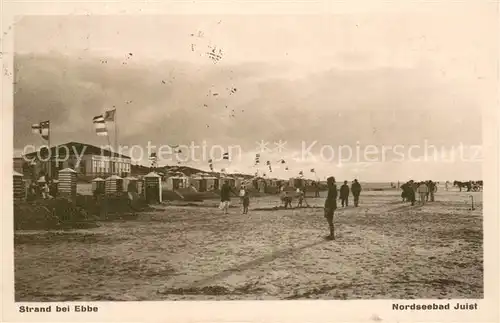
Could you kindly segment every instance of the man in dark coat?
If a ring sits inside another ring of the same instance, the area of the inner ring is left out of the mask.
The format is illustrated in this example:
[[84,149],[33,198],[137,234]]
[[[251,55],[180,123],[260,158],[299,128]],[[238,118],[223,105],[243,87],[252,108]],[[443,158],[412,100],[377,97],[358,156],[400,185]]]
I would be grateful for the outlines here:
[[415,192],[416,190],[415,185],[413,180],[410,180],[407,184],[406,188],[404,191],[405,196],[407,201],[410,201],[412,206],[415,204]]
[[327,180],[328,190],[327,197],[325,201],[324,210],[324,215],[327,220],[329,226],[330,234],[326,239],[333,240],[334,238],[334,227],[333,220],[334,212],[337,207],[336,203],[337,195],[337,188],[335,182],[335,178],[330,176]]
[[230,195],[233,191],[229,184],[230,183],[226,180],[222,186],[220,190],[221,202],[220,207],[224,212],[224,214],[228,214],[228,210],[230,205]]
[[347,181],[344,181],[344,184],[341,186],[340,191],[340,198],[342,206],[343,207],[347,207],[348,205],[348,199],[350,191]]
[[354,199],[354,206],[357,207],[358,207],[359,203],[359,198],[361,190],[361,186],[356,178],[354,181],[351,186],[351,191],[353,195]]

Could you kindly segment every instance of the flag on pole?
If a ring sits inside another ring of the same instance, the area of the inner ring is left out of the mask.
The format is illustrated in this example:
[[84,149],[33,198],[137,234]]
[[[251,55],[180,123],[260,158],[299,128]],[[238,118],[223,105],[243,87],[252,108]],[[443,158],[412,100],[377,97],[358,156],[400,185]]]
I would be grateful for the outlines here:
[[93,123],[95,127],[96,133],[99,136],[107,136],[108,134],[104,116],[102,115],[98,115],[93,118]]
[[209,167],[212,172],[213,170],[213,160],[211,159],[209,159],[208,163],[209,161]]
[[38,123],[34,124],[32,126],[32,133],[35,134],[40,134],[40,124]]
[[149,155],[149,159],[151,162],[151,166],[152,168],[156,168],[157,164],[157,156],[156,152],[152,152],[150,156]]
[[229,160],[229,153],[227,152],[223,154],[223,160]]
[[313,167],[310,171],[311,173],[315,173],[315,169]]
[[104,119],[104,121],[110,122],[114,122],[115,120],[116,109],[112,109],[114,110],[109,110],[105,112]]
[[303,171],[299,171],[299,176],[303,176]]
[[40,122],[37,124],[32,124],[32,132],[35,134],[39,134],[43,139],[48,141],[50,136],[50,121],[42,121],[44,122]]
[[260,154],[256,154],[255,159],[255,165],[258,165],[260,162]]
[[268,162],[266,163],[268,167],[270,172],[272,172],[271,163],[270,161],[266,161]]

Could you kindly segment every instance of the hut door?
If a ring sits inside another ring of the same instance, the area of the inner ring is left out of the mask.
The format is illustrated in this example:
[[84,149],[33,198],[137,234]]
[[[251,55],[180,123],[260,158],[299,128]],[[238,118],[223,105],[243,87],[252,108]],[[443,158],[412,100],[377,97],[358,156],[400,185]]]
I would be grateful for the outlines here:
[[214,182],[214,188],[215,190],[219,189],[219,179],[215,179]]
[[146,194],[147,202],[150,203],[154,203],[159,202],[159,188],[158,183],[155,183],[155,181],[146,181]]
[[205,192],[207,189],[207,183],[206,179],[201,179],[199,182],[199,192]]

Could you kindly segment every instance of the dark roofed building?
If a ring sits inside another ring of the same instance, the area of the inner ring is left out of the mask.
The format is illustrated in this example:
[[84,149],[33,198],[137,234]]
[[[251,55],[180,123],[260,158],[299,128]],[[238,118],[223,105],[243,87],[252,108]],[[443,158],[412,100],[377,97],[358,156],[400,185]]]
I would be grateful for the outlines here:
[[50,148],[50,154],[48,149],[31,153],[25,155],[25,159],[36,161],[36,174],[44,173],[49,175],[49,164],[52,177],[56,177],[59,170],[69,167],[77,171],[79,178],[91,179],[95,177],[104,177],[112,175],[116,175],[123,176],[130,173],[131,161],[131,157],[92,145],[75,142],[69,142],[69,143],[58,145]]

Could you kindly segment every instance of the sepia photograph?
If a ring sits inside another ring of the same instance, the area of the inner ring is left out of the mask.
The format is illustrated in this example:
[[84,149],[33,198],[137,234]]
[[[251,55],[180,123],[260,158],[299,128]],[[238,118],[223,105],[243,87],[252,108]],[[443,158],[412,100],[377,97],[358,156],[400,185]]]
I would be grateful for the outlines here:
[[475,11],[358,12],[339,14],[199,14],[19,15],[12,28],[12,70],[3,69],[13,86],[12,226],[13,238],[14,301],[19,304],[16,312],[55,312],[54,302],[65,302],[69,312],[96,312],[99,302],[180,301],[393,300],[386,310],[446,310],[457,315],[478,311],[478,302],[485,298],[485,226],[486,190],[497,189],[497,178],[485,176],[484,120],[492,120],[491,87],[496,84],[497,45],[489,32],[498,22],[494,5]]

